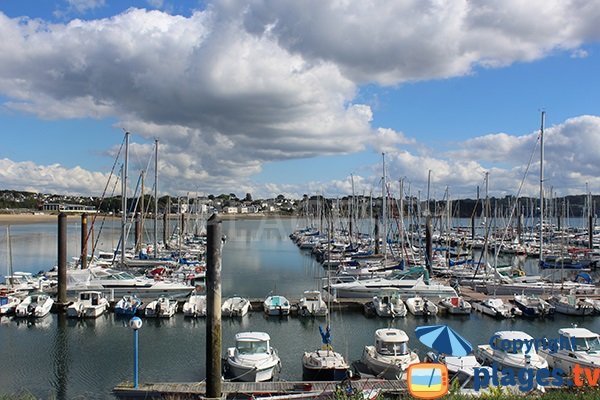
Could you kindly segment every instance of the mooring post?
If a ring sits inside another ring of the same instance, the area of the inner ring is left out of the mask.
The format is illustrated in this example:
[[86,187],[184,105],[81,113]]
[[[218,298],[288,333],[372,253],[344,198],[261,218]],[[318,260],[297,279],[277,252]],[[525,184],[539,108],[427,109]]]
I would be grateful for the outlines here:
[[221,371],[222,371],[221,360],[221,348],[222,344],[221,325],[221,263],[222,237],[222,222],[217,214],[213,214],[207,221],[207,250],[206,289],[207,293],[206,358],[206,369],[207,373],[206,380],[206,398],[221,398],[222,394]]
[[375,215],[374,229],[375,243],[375,254],[380,254],[379,233],[379,220],[378,215]]
[[140,212],[136,213],[134,230],[135,238],[135,249],[138,254],[141,248],[141,217]]
[[67,216],[64,212],[58,215],[58,300],[57,305],[60,310],[64,310],[67,305],[67,296],[66,294],[67,278]]
[[81,268],[86,270],[87,266],[87,257],[88,243],[87,220],[87,214],[82,212],[81,217]]
[[165,212],[163,214],[163,242],[165,249],[169,249],[167,238],[168,226],[168,212],[166,209]]
[[431,277],[432,275],[432,252],[433,248],[432,243],[432,227],[431,216],[427,214],[426,221],[426,267]]

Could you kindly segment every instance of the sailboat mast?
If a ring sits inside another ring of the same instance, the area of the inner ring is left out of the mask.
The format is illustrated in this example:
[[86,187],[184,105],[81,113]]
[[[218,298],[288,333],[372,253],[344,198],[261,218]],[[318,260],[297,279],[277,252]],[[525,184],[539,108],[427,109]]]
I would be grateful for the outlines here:
[[125,261],[125,230],[127,214],[127,179],[128,171],[127,172],[128,161],[129,132],[125,132],[125,150],[123,170],[122,189],[122,212],[121,235],[121,264],[124,265]]
[[155,147],[154,180],[154,240],[154,258],[157,258],[157,248],[158,226],[158,139],[155,139]]
[[540,260],[543,260],[543,234],[544,226],[543,228],[544,220],[544,193],[543,189],[544,173],[544,168],[543,164],[544,160],[544,133],[545,111],[542,111],[541,116],[540,142],[540,183],[539,181],[540,189],[540,230],[539,234],[540,238],[540,249],[539,256]]
[[385,261],[386,256],[387,246],[387,212],[386,189],[386,185],[385,162],[385,153],[382,153],[382,228],[383,250],[383,256]]

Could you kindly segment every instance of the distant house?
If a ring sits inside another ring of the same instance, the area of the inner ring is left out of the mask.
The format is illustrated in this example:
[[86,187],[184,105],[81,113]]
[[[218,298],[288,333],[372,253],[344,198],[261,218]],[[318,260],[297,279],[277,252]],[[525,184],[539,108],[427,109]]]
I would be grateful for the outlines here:
[[245,214],[249,212],[248,209],[248,207],[244,206],[239,206],[238,208],[238,212],[242,214]]
[[238,213],[238,208],[236,207],[224,207],[223,210],[224,213],[230,214],[234,214]]
[[43,211],[52,212],[78,213],[96,213],[97,211],[94,206],[89,206],[78,204],[53,203],[52,203],[46,203],[42,206]]

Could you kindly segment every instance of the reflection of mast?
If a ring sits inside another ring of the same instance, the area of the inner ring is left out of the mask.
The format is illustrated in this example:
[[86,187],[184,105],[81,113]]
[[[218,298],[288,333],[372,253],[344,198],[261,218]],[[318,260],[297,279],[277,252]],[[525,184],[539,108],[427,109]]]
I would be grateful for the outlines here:
[[543,190],[544,172],[543,161],[544,163],[544,140],[543,142],[544,129],[545,111],[542,111],[541,116],[540,142],[540,206],[540,230],[539,234],[540,238],[540,249],[539,256],[540,260],[543,260],[543,234],[544,226],[543,228],[544,220],[544,194]]

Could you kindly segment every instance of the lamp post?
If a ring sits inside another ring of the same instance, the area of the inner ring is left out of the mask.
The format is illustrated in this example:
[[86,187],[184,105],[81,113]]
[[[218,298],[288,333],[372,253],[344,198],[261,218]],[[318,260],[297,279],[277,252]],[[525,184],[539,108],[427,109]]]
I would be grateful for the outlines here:
[[138,317],[134,316],[129,322],[129,326],[133,329],[134,335],[134,349],[133,372],[133,387],[137,389],[138,387],[138,331],[142,326],[142,320]]

